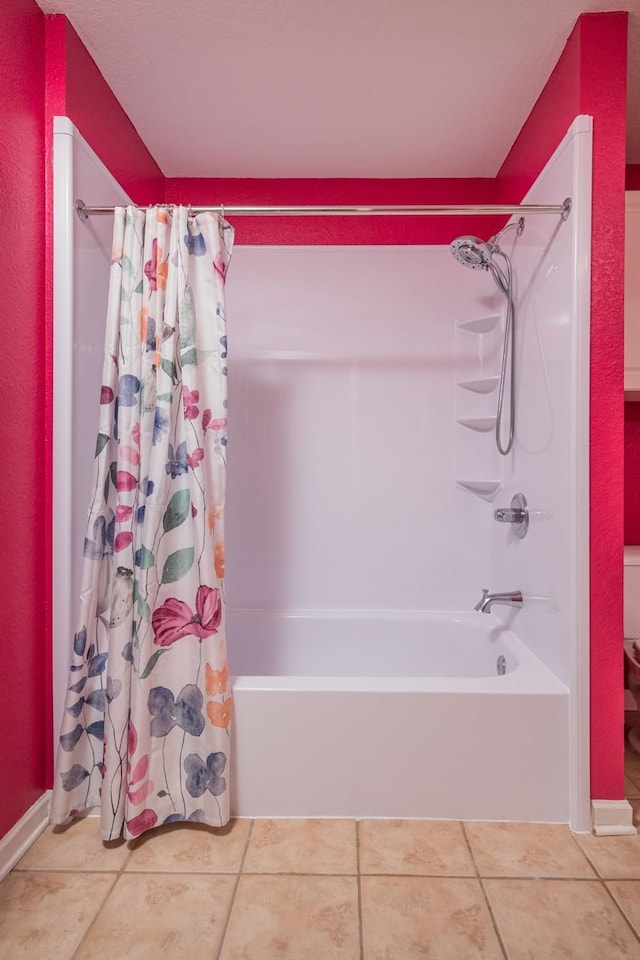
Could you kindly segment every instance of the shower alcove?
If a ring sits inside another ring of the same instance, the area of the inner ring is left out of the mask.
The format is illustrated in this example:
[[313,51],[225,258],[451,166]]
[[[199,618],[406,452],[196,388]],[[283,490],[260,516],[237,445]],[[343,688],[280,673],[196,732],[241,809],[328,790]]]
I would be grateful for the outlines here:
[[[529,203],[556,203],[571,195],[575,209],[566,224],[553,216],[528,217],[524,236],[508,243],[517,277],[517,443],[510,458],[498,457],[494,436],[504,302],[487,276],[463,271],[444,246],[236,247],[227,284],[229,339],[229,455],[227,531],[227,638],[234,681],[234,810],[248,816],[362,816],[567,821],[584,830],[588,816],[588,729],[584,693],[588,681],[586,560],[575,531],[588,523],[586,482],[588,403],[588,267],[591,128],[589,118],[578,118],[528,195]],[[55,529],[54,692],[57,723],[65,690],[68,642],[72,638],[100,376],[103,318],[87,307],[101,289],[106,303],[111,223],[106,217],[80,224],[72,213],[75,197],[100,205],[128,200],[68,121],[58,118],[55,136]],[[522,488],[532,506],[531,530],[523,543],[493,521],[493,508]],[[483,616],[472,611],[483,587],[524,592],[524,609]],[[507,673],[498,677],[497,657],[506,657]]]

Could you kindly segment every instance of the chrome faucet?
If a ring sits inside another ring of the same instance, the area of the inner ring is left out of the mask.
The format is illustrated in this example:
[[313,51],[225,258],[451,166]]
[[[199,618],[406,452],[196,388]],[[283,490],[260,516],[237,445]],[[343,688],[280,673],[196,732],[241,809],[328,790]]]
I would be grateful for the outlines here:
[[488,589],[483,588],[483,595],[480,601],[475,605],[474,609],[479,612],[487,614],[490,613],[493,604],[501,604],[519,608],[523,606],[523,597],[521,591],[518,590],[510,592],[496,593],[490,593]]

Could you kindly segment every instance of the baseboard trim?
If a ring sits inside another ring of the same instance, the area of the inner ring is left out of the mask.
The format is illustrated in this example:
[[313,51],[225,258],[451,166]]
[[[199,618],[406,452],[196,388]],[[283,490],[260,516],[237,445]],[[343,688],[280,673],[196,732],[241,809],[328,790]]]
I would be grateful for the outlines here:
[[0,841],[0,882],[7,875],[35,841],[48,824],[51,791],[46,791],[25,813]]
[[591,800],[593,832],[598,836],[611,836],[634,835],[638,832],[633,824],[633,808],[627,799],[622,800]]

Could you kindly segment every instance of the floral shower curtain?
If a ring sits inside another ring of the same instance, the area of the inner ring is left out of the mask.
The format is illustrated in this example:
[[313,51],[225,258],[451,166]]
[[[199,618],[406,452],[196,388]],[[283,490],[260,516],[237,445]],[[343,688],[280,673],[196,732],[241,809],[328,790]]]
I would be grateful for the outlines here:
[[186,207],[144,209],[116,208],[95,473],[84,551],[79,628],[75,634],[63,723],[59,741],[51,820],[60,824],[99,804],[103,839],[134,837],[157,825],[186,820],[221,826],[229,819],[228,783],[231,707],[224,627],[224,522],[227,412],[224,283],[233,243],[233,228],[214,214],[190,216]]

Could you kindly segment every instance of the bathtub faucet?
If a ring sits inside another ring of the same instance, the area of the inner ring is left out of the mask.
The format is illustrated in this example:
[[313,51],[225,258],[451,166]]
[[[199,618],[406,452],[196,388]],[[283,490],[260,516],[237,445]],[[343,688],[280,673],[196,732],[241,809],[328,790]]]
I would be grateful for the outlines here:
[[475,605],[474,609],[479,612],[489,614],[493,604],[501,604],[519,608],[523,606],[523,597],[521,591],[518,590],[510,592],[496,593],[490,593],[488,589],[483,588],[483,595],[480,601]]

